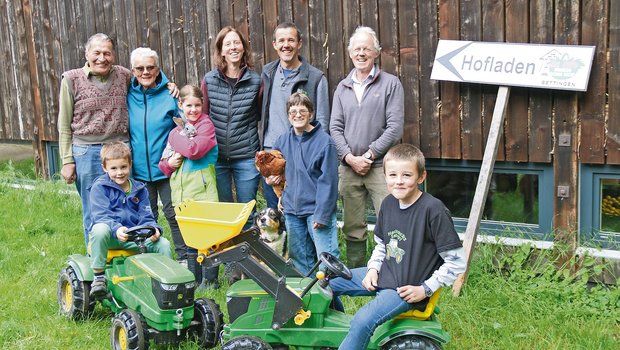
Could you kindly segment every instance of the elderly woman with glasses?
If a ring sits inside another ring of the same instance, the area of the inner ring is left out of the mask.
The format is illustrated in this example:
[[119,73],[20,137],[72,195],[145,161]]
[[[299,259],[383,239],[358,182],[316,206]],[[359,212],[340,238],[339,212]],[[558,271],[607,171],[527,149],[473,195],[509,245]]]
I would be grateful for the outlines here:
[[[169,133],[176,126],[172,118],[177,115],[177,103],[168,88],[169,80],[159,67],[159,58],[157,53],[149,48],[141,47],[132,51],[130,58],[132,77],[127,97],[130,137],[133,162],[133,177],[146,184],[149,194],[150,206],[156,221],[158,217],[158,196],[162,203],[164,214],[169,224],[173,241],[177,255],[177,259],[181,262],[187,261],[188,248],[181,235],[175,216],[175,212],[171,202],[171,191],[168,178],[161,171],[158,166],[162,153],[166,146]],[[175,85],[173,89],[178,95],[178,90]]]

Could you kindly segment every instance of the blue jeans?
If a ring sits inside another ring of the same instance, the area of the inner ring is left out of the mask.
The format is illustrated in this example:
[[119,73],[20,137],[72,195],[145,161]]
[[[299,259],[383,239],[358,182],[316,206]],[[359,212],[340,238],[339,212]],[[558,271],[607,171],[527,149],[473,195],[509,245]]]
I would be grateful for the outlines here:
[[[333,291],[335,298],[340,295],[359,296],[371,296],[376,295],[376,297],[358,310],[351,321],[349,332],[338,349],[366,349],[371,338],[376,328],[385,322],[392,319],[396,316],[411,309],[412,305],[403,300],[394,289],[381,289],[376,292],[371,292],[365,289],[362,285],[362,281],[368,271],[366,267],[352,269],[353,278],[349,281],[342,278],[336,278],[330,281],[330,285]],[[336,299],[337,303],[340,301]]]
[[[106,264],[107,253],[109,249],[121,249],[139,251],[137,244],[133,242],[121,242],[112,236],[112,232],[109,226],[103,223],[97,223],[92,228],[90,240],[89,254],[91,255],[91,268],[96,269],[101,269],[105,268]],[[171,246],[168,240],[161,235],[158,241],[152,242],[150,238],[144,242],[148,252],[153,252],[162,254],[172,259],[172,251]]]
[[81,199],[82,205],[83,222],[84,230],[84,239],[86,247],[88,247],[88,234],[92,224],[90,209],[90,187],[96,178],[105,173],[101,165],[100,153],[102,144],[73,144],[72,149],[73,157],[75,161],[76,171],[76,187]]
[[[220,202],[234,202],[233,194],[232,190],[233,182],[236,190],[236,198],[238,203],[246,203],[252,200],[256,199],[260,175],[254,163],[253,157],[248,159],[228,160],[218,160],[216,164],[216,181],[219,199]],[[251,225],[254,214],[254,209],[244,227],[245,230]]]
[[336,215],[335,213],[331,216],[329,224],[322,228],[318,229],[313,229],[314,216],[299,217],[291,214],[285,214],[285,222],[287,230],[289,256],[295,266],[302,274],[306,275],[316,263],[321,252],[327,252],[337,257],[340,256],[337,237]]
[[261,185],[263,190],[263,194],[265,198],[266,202],[266,206],[274,209],[278,209],[278,204],[279,200],[274,191],[271,185],[268,185],[265,181],[265,179],[261,177]]

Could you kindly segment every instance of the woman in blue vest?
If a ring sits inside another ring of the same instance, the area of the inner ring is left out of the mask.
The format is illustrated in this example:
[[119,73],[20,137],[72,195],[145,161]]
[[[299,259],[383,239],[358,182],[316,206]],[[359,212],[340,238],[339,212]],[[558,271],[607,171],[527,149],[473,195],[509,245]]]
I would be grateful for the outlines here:
[[209,115],[215,126],[219,153],[216,169],[217,190],[220,202],[233,202],[233,183],[236,191],[236,201],[245,203],[256,198],[260,176],[254,164],[255,153],[259,150],[258,125],[260,118],[260,77],[253,69],[249,43],[239,31],[228,25],[219,32],[215,41],[213,60],[215,68],[206,74],[201,85],[205,101],[203,111]]

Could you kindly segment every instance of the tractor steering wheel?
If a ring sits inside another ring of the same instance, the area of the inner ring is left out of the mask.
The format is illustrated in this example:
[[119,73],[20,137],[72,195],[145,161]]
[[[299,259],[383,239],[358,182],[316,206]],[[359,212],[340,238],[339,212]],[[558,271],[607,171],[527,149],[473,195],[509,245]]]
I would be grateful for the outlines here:
[[147,250],[145,243],[145,241],[155,234],[157,229],[155,227],[148,225],[144,225],[140,226],[135,226],[129,229],[125,232],[128,236],[127,241],[130,242],[135,242],[138,247],[141,254],[146,252]]
[[327,271],[326,272],[334,276],[343,278],[348,280],[352,280],[352,274],[349,268],[342,262],[336,257],[331,254],[327,252],[322,252],[319,257],[320,261],[325,267]]
[[141,240],[144,241],[152,236],[156,233],[156,228],[152,226],[148,225],[144,225],[140,226],[135,226],[126,230],[125,232],[128,236],[127,241],[130,242],[136,242]]

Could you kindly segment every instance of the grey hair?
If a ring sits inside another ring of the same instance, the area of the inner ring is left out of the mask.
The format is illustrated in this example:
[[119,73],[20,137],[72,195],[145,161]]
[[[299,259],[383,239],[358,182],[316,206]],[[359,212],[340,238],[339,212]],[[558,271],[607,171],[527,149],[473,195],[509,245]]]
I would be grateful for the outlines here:
[[130,59],[131,64],[132,68],[135,66],[135,63],[138,59],[143,58],[153,58],[157,67],[159,67],[159,58],[157,52],[149,48],[144,47],[140,47],[135,49],[131,52]]
[[359,35],[365,34],[371,37],[373,42],[374,50],[375,48],[376,52],[380,52],[381,48],[380,44],[375,31],[371,28],[366,26],[361,26],[356,28],[355,32],[351,35],[347,49],[352,51],[353,41],[356,40]]
[[115,48],[115,44],[113,40],[107,35],[102,33],[97,33],[93,35],[87,40],[87,41],[85,45],[85,51],[88,52],[93,41],[98,41],[111,42],[113,51]]

